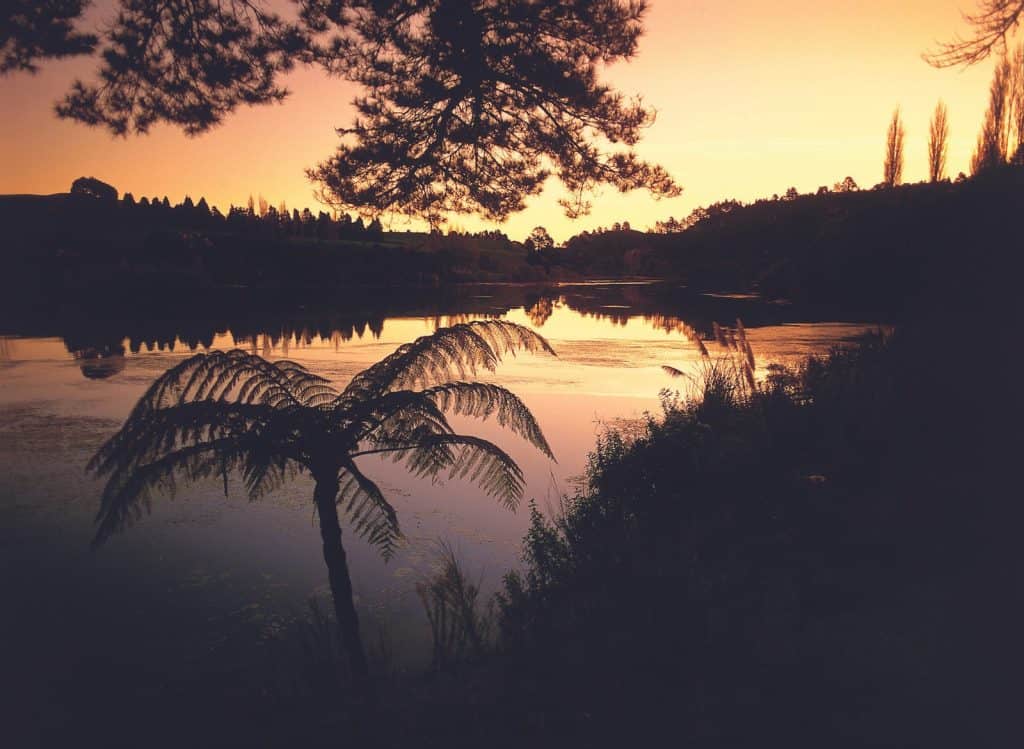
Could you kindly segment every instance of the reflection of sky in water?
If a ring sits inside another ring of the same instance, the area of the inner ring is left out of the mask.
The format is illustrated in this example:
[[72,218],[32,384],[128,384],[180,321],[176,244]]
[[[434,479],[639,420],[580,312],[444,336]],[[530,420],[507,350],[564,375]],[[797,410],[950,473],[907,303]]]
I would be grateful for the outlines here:
[[[281,611],[298,611],[310,593],[326,591],[326,578],[311,502],[310,480],[300,479],[255,505],[249,505],[235,479],[225,500],[219,482],[180,488],[176,499],[158,498],[149,517],[93,555],[87,552],[92,516],[98,505],[98,485],[82,472],[89,455],[120,423],[151,380],[190,351],[185,345],[133,354],[126,340],[124,359],[103,379],[88,379],[61,339],[5,338],[0,346],[0,526],[7,569],[24,568],[46,553],[52,579],[67,582],[62,572],[70,566],[78,593],[93,603],[99,595],[111,609],[97,605],[91,615],[96,629],[113,616],[142,617],[155,606],[181,613],[180,631],[162,643],[171,652],[194,641],[213,651],[230,647],[225,632],[274,629]],[[456,420],[456,426],[499,442],[521,463],[528,480],[526,499],[535,498],[542,509],[553,506],[583,469],[585,458],[603,424],[657,410],[659,389],[681,386],[662,372],[661,364],[692,370],[700,361],[692,330],[675,318],[630,317],[628,308],[606,310],[613,317],[581,314],[555,301],[543,309],[512,309],[506,319],[538,327],[559,354],[557,359],[524,355],[506,361],[490,379],[514,389],[534,411],[559,461],[553,464],[522,441],[490,424]],[[363,543],[345,534],[361,608],[379,613],[399,640],[427,636],[413,591],[415,581],[428,570],[436,539],[448,538],[488,589],[494,589],[504,571],[516,564],[528,517],[525,505],[514,515],[459,481],[434,484],[412,480],[391,462],[372,456],[361,463],[394,502],[409,543],[387,566]],[[215,336],[215,348],[239,346],[273,358],[292,358],[343,386],[351,376],[408,341],[466,317],[386,319],[377,339],[368,331],[350,338],[295,335],[275,341],[266,336],[236,341],[228,331]],[[859,333],[866,326],[839,324],[794,324],[747,329],[760,366],[776,361],[791,361]],[[25,595],[45,610],[50,593],[26,590]],[[66,647],[102,649],[102,637]],[[114,581],[122,591],[150,591],[139,598],[119,598]],[[151,584],[160,587],[160,599],[150,599]],[[713,356],[718,345],[706,342]]]

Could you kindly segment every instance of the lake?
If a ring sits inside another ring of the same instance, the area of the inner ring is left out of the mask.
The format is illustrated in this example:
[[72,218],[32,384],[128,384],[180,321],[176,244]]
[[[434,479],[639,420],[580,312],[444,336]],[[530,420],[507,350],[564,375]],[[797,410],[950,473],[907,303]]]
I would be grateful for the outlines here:
[[421,669],[428,659],[429,634],[414,585],[432,570],[439,540],[449,541],[486,592],[496,589],[505,571],[517,566],[531,500],[548,513],[572,490],[598,434],[659,412],[659,392],[666,388],[686,392],[690,381],[666,376],[664,364],[696,374],[702,361],[697,338],[713,357],[727,353],[712,334],[715,322],[731,328],[742,318],[761,374],[769,363],[793,363],[875,328],[875,321],[845,321],[743,296],[693,294],[669,283],[589,283],[544,287],[489,285],[440,290],[367,290],[305,299],[241,290],[204,298],[68,300],[4,310],[0,319],[0,572],[7,599],[3,627],[8,683],[18,683],[26,726],[58,725],[121,686],[152,697],[197,689],[220,694],[245,694],[274,668],[276,642],[303,616],[308,599],[328,594],[309,478],[301,478],[255,504],[247,501],[239,479],[229,479],[227,497],[220,481],[181,487],[174,498],[158,497],[149,516],[93,553],[89,548],[100,485],[83,471],[89,457],[119,426],[138,397],[162,371],[199,349],[240,347],[272,359],[291,358],[342,386],[356,373],[412,339],[457,322],[494,316],[531,326],[549,340],[558,358],[523,355],[506,361],[489,380],[508,386],[532,408],[554,451],[556,463],[492,424],[457,421],[457,425],[505,446],[525,471],[528,487],[523,505],[513,514],[464,483],[419,483],[376,455],[360,459],[397,509],[408,542],[389,563],[351,533],[344,536],[369,647],[396,668]]

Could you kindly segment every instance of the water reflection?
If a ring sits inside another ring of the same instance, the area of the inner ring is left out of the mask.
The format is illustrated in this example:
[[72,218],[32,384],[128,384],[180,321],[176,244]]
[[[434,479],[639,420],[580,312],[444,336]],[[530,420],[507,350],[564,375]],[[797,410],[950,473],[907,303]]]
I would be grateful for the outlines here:
[[[659,389],[680,386],[660,369],[666,362],[683,369],[700,365],[700,341],[714,356],[740,317],[761,372],[767,364],[823,350],[870,327],[754,300],[701,297],[664,285],[587,285],[543,288],[504,286],[350,294],[345,298],[279,298],[246,291],[196,299],[133,299],[131,304],[73,299],[52,307],[0,310],[0,513],[0,582],[28,614],[6,623],[8,641],[29,637],[60,644],[44,663],[22,663],[41,691],[67,670],[69,659],[104,661],[111,652],[124,652],[125,663],[145,663],[162,674],[190,672],[216,658],[226,669],[254,661],[245,650],[288,611],[304,611],[307,597],[326,584],[309,502],[313,487],[301,481],[252,505],[233,481],[226,500],[219,482],[182,489],[177,501],[154,501],[154,515],[96,555],[88,552],[100,488],[82,474],[88,456],[119,427],[143,391],[163,372],[197,349],[241,347],[272,359],[290,357],[340,385],[405,342],[456,322],[494,316],[535,327],[551,342],[559,358],[521,356],[502,365],[494,380],[521,396],[542,427],[559,462],[555,465],[529,447],[484,428],[478,434],[500,441],[525,471],[528,497],[544,511],[583,471],[586,455],[603,425],[657,410]],[[410,543],[386,566],[373,549],[353,543],[350,559],[361,611],[386,623],[398,657],[415,658],[427,634],[414,584],[429,568],[438,537],[452,541],[472,572],[493,588],[504,571],[518,564],[527,513],[509,514],[468,485],[412,480],[387,461],[368,462],[367,473],[394,499]],[[83,613],[74,636],[45,623],[56,601]],[[108,622],[135,621],[137,634],[130,653]],[[182,588],[200,570],[208,585]]]
[[[332,306],[329,300],[282,301],[213,309],[209,318],[198,314],[210,300],[190,306],[188,316],[150,310],[129,318],[113,309],[87,314],[78,306],[50,316],[3,318],[6,330],[21,336],[0,338],[0,409],[8,428],[0,433],[0,464],[13,467],[0,487],[21,515],[62,523],[53,516],[80,507],[84,549],[98,500],[95,488],[81,484],[81,470],[90,452],[120,425],[140,395],[154,379],[194,350],[242,348],[270,359],[293,358],[342,388],[357,373],[409,340],[459,322],[492,316],[535,327],[551,342],[559,356],[554,361],[525,355],[506,362],[492,380],[521,395],[547,433],[559,462],[553,465],[515,443],[508,448],[526,471],[528,497],[554,502],[580,472],[602,424],[635,418],[658,409],[658,392],[665,388],[683,389],[685,382],[667,377],[663,365],[696,372],[705,349],[713,356],[731,351],[730,322],[742,317],[759,374],[772,362],[791,362],[863,332],[870,325],[803,320],[794,310],[749,300],[695,297],[656,285],[581,285],[542,289],[504,286],[467,288],[456,293],[415,291],[401,297],[363,298],[357,310],[350,299]],[[495,574],[517,563],[526,517],[505,515],[464,486],[413,483],[382,461],[373,475],[399,496],[401,509],[416,518],[411,527],[412,545],[392,569],[380,568],[372,554],[355,563],[373,566],[356,576],[378,592],[366,600],[382,600],[383,591],[412,591],[412,582],[394,571],[417,568],[420,550],[441,536],[462,538],[471,563],[487,563]],[[168,537],[177,544],[194,545],[197,517],[216,525],[232,514],[218,490],[188,492],[191,506],[161,507],[159,514],[176,528]],[[286,514],[237,542],[247,548],[253,539],[304,522],[308,508],[302,491],[269,500]],[[298,577],[314,588],[322,582],[315,564]]]
[[[127,369],[133,356],[156,353],[184,353],[213,348],[238,347],[266,356],[288,357],[301,350],[331,350],[338,354],[352,342],[402,342],[402,335],[414,336],[460,322],[490,317],[506,317],[530,325],[546,335],[573,342],[610,339],[690,341],[697,350],[716,341],[716,325],[742,319],[751,330],[796,323],[813,324],[824,322],[820,314],[762,302],[748,296],[697,295],[670,284],[572,284],[544,287],[501,285],[439,290],[417,289],[393,293],[354,292],[343,297],[266,298],[258,291],[241,289],[191,300],[187,308],[157,299],[136,299],[130,316],[109,300],[67,300],[55,309],[0,310],[0,332],[24,338],[63,338],[67,351],[79,362],[83,376],[93,379],[109,378]],[[827,330],[820,344],[826,346],[846,331]]]
[[125,366],[125,347],[120,344],[109,344],[100,348],[90,347],[80,349],[68,347],[70,352],[79,364],[83,376],[89,379],[106,379],[124,370]]

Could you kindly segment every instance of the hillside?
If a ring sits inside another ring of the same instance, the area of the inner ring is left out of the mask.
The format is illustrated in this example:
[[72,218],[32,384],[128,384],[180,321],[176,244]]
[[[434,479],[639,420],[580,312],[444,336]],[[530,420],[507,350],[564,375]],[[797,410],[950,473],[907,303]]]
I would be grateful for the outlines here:
[[[816,303],[869,304],[897,311],[938,273],[943,275],[981,253],[1012,268],[1018,254],[1012,251],[1016,218],[1024,214],[1024,169],[1008,168],[994,174],[955,183],[917,184],[888,189],[820,193],[743,205],[730,201],[705,209],[703,219],[681,232],[645,233],[627,230],[585,233],[571,239],[556,261],[575,270],[609,275],[630,274],[678,278],[694,288],[759,292],[764,297]],[[978,233],[1006,237],[1007,243],[977,247]]]

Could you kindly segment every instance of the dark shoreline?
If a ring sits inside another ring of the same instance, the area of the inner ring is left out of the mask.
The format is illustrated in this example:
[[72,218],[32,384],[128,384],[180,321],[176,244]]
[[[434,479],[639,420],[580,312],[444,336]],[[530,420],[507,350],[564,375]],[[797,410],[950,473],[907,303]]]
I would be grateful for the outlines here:
[[715,323],[730,324],[741,318],[750,327],[797,322],[846,322],[895,323],[899,319],[867,307],[807,305],[767,301],[748,294],[695,292],[675,282],[645,279],[616,279],[544,284],[496,282],[437,286],[361,286],[332,289],[265,289],[245,287],[193,290],[187,293],[172,289],[42,294],[27,300],[9,296],[0,301],[0,334],[31,337],[62,337],[71,351],[115,351],[129,338],[134,348],[144,342],[164,348],[179,339],[193,347],[210,345],[215,334],[228,330],[245,339],[260,334],[309,336],[378,334],[387,317],[497,316],[523,307],[542,334],[546,310],[559,303],[581,313],[624,322],[633,317],[648,318],[667,330],[684,325],[711,341]]
[[564,247],[531,253],[501,233],[463,235],[380,233],[357,239],[275,234],[256,216],[230,223],[194,216],[182,207],[146,208],[79,196],[0,196],[0,215],[7,237],[1,258],[8,276],[8,296],[24,305],[36,297],[54,300],[115,294],[141,304],[152,296],[200,298],[205,295],[338,296],[372,297],[374,291],[387,290],[443,297],[467,285],[543,288],[602,283],[656,282],[687,287],[686,295],[724,291],[792,301],[793,305],[847,318],[901,320],[922,295],[955,294],[963,266],[973,266],[971,275],[985,282],[1002,280],[1002,271],[1019,271],[1018,254],[979,239],[1024,210],[1024,168],[1010,167],[961,182],[906,185],[896,188],[802,195],[712,211],[699,223],[676,233],[647,233],[624,228],[584,232],[567,240]]

